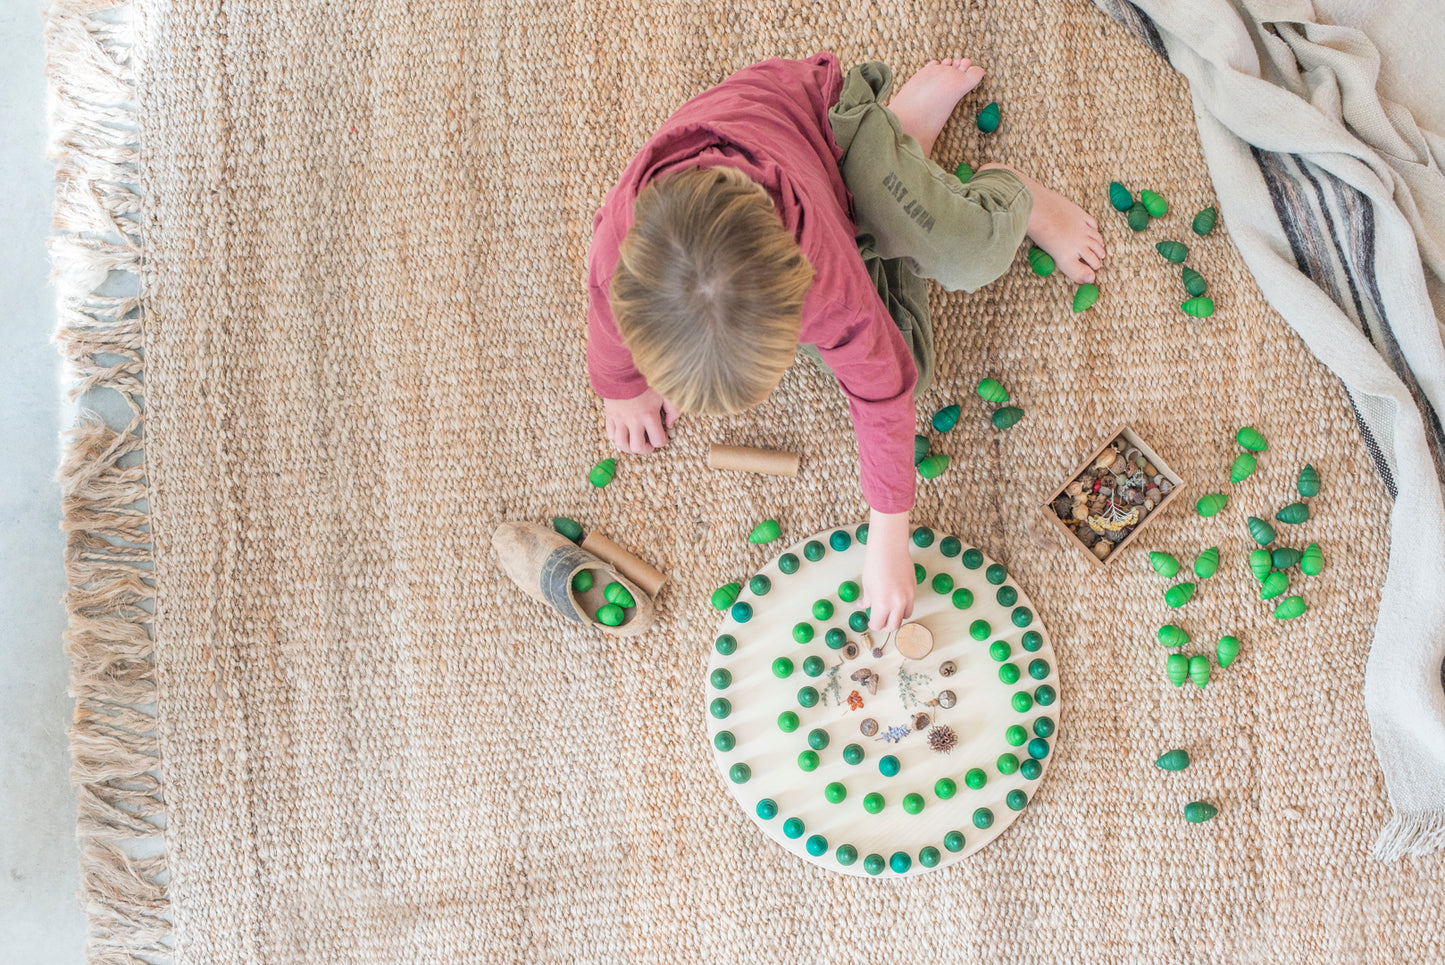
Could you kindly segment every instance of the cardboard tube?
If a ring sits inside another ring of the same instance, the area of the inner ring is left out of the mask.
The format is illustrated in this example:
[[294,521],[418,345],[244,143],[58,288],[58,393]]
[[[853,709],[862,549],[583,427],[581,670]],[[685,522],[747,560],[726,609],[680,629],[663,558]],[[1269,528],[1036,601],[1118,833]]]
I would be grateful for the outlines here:
[[596,529],[588,532],[580,547],[612,565],[630,580],[637,584],[650,596],[654,596],[667,580],[667,576],[648,563],[628,551]]
[[710,444],[707,463],[711,469],[752,472],[791,477],[797,475],[800,459],[799,453],[754,448]]

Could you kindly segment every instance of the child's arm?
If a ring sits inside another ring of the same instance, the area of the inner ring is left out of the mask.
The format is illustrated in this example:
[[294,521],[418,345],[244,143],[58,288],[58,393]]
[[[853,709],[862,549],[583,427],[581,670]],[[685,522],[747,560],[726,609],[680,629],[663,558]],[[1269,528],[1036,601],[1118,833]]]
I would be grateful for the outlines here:
[[894,631],[912,614],[916,584],[913,565],[909,549],[909,511],[885,513],[872,509],[869,521],[868,543],[863,567],[860,606],[866,609],[871,606],[870,629]]

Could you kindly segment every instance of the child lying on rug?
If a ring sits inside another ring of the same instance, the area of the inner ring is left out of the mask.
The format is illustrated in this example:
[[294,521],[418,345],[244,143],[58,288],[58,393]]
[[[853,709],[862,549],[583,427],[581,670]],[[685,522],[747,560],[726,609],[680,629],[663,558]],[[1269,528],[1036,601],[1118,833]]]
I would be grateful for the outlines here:
[[832,53],[803,60],[771,60],[743,69],[680,107],[629,163],[596,216],[589,258],[588,368],[592,387],[605,401],[606,434],[624,452],[645,453],[662,446],[679,413],[736,413],[766,400],[799,349],[834,374],[847,397],[859,444],[861,490],[871,510],[860,606],[871,607],[873,629],[895,629],[911,614],[915,583],[908,547],[909,514],[914,498],[915,398],[933,379],[933,341],[925,278],[952,290],[974,290],[1004,273],[1026,233],[1076,283],[1092,281],[1106,253],[1096,223],[1080,207],[1029,177],[1000,164],[984,164],[966,185],[927,158],[957,101],[980,82],[984,70],[963,57],[930,63],[911,78],[885,108],[878,100],[891,86],[891,71],[881,63],[864,63],[844,75]]

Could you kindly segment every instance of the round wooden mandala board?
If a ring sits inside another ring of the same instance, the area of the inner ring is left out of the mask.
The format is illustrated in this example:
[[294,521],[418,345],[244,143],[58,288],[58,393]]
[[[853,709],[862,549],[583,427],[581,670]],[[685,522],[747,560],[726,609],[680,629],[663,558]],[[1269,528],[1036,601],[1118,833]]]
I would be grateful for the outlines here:
[[[718,628],[706,676],[708,727],[717,772],[731,794],[767,836],[804,860],[833,871],[861,876],[900,877],[945,867],[985,846],[1017,819],[1037,790],[1056,739],[1061,697],[1051,642],[1027,599],[1004,568],[961,539],[918,527],[909,546],[920,580],[911,622],[932,632],[933,649],[919,659],[906,659],[885,632],[869,633],[854,596],[862,569],[866,526],[826,530],[779,553],[745,585]],[[871,718],[878,732],[868,737],[860,729]],[[864,670],[878,675],[871,693]],[[860,651],[849,660],[850,643]]]

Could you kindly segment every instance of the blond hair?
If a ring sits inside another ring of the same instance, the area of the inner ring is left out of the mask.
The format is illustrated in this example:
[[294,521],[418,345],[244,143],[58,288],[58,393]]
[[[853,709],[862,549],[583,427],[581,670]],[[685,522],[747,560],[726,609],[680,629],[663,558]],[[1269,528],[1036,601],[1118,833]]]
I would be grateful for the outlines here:
[[802,301],[813,279],[813,270],[763,187],[734,168],[720,167],[681,171],[650,183],[635,199],[633,225],[623,240],[610,291],[611,308],[635,364],[649,385],[685,412],[718,414],[739,412],[765,401],[793,359],[800,330]]

